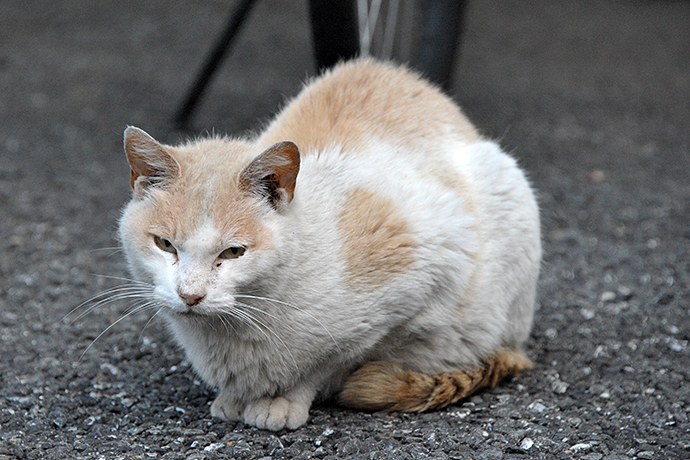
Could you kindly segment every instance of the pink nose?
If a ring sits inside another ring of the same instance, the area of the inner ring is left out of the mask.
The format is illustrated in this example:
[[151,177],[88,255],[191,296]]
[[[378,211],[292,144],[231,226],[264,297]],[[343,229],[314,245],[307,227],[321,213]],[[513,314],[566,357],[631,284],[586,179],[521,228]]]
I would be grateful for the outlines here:
[[198,304],[205,296],[205,295],[194,294],[190,294],[179,292],[179,296],[183,299],[188,307],[191,307]]

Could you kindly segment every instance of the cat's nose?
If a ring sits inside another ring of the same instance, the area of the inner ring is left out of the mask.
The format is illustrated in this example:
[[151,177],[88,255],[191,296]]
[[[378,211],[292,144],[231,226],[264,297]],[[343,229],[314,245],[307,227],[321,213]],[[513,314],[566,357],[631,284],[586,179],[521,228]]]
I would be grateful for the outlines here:
[[180,298],[182,298],[188,307],[191,307],[198,304],[205,296],[206,295],[200,294],[190,294],[181,292],[177,293],[179,294]]

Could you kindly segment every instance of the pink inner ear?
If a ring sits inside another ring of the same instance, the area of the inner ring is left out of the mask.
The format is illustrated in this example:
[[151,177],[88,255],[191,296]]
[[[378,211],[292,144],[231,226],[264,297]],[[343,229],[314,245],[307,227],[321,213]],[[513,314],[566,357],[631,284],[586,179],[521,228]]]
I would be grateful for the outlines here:
[[294,143],[287,141],[271,146],[250,163],[243,171],[240,176],[240,182],[247,190],[276,199],[281,195],[277,190],[278,188],[285,189],[288,203],[292,200],[300,165],[300,156],[298,148]]
[[129,161],[130,166],[131,170],[130,185],[133,189],[135,183],[139,177],[151,177],[151,171],[148,167],[145,161],[138,157],[130,156]]
[[179,164],[162,145],[149,135],[140,129],[132,127],[128,127],[125,131],[125,150],[131,170],[130,181],[130,185],[133,189],[138,178],[143,177],[155,178],[159,180],[164,180],[168,178],[179,177],[181,170]]
[[131,186],[135,196],[142,197],[146,189],[152,185],[148,177],[144,176],[140,176],[134,180]]

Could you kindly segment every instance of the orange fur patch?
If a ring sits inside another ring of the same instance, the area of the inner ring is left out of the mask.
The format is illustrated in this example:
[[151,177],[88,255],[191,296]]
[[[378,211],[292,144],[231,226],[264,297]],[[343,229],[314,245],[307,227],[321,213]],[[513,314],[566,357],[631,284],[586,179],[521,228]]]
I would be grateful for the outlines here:
[[392,278],[408,271],[414,261],[415,242],[410,234],[406,221],[399,213],[393,200],[358,187],[348,195],[339,218],[339,229],[344,241],[343,248],[348,276],[347,283],[351,288],[361,292],[380,287]]
[[402,364],[395,362],[369,362],[349,376],[339,396],[340,403],[349,407],[370,410],[387,410],[411,412],[419,412],[441,408],[454,403],[482,389],[495,387],[500,381],[509,376],[517,376],[524,370],[532,368],[532,363],[522,350],[511,348],[499,348],[496,353],[484,361],[483,367],[466,370],[460,370],[433,375],[423,373],[403,368]]
[[471,142],[479,139],[479,134],[454,103],[438,89],[411,72],[402,71],[399,67],[365,59],[342,64],[308,86],[308,90],[296,97],[281,113],[258,140],[258,144],[265,148],[277,142],[288,140],[296,143],[303,154],[317,153],[332,145],[339,145],[345,152],[352,153],[372,138],[392,139],[416,152],[424,152],[423,146],[450,131],[457,133],[458,138]]

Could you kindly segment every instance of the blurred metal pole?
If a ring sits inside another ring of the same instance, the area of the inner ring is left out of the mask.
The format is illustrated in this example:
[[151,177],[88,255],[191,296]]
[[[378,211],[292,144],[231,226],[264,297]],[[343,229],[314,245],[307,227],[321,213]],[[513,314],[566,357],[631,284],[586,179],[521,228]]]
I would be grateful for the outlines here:
[[433,81],[441,85],[448,90],[452,84],[452,77],[457,47],[460,40],[461,26],[466,6],[467,0],[423,0],[420,5],[421,9],[420,40],[416,54],[413,58],[413,65],[423,71],[425,75]]
[[317,66],[319,71],[325,68],[331,67],[341,61],[356,57],[359,53],[360,46],[359,42],[357,13],[355,0],[309,0],[309,6],[314,50]]
[[216,42],[205,62],[195,81],[188,91],[187,97],[179,107],[173,119],[175,123],[178,127],[185,127],[199,100],[206,88],[216,69],[224,56],[229,50],[233,41],[256,0],[241,0],[229,17],[226,27],[222,34]]

